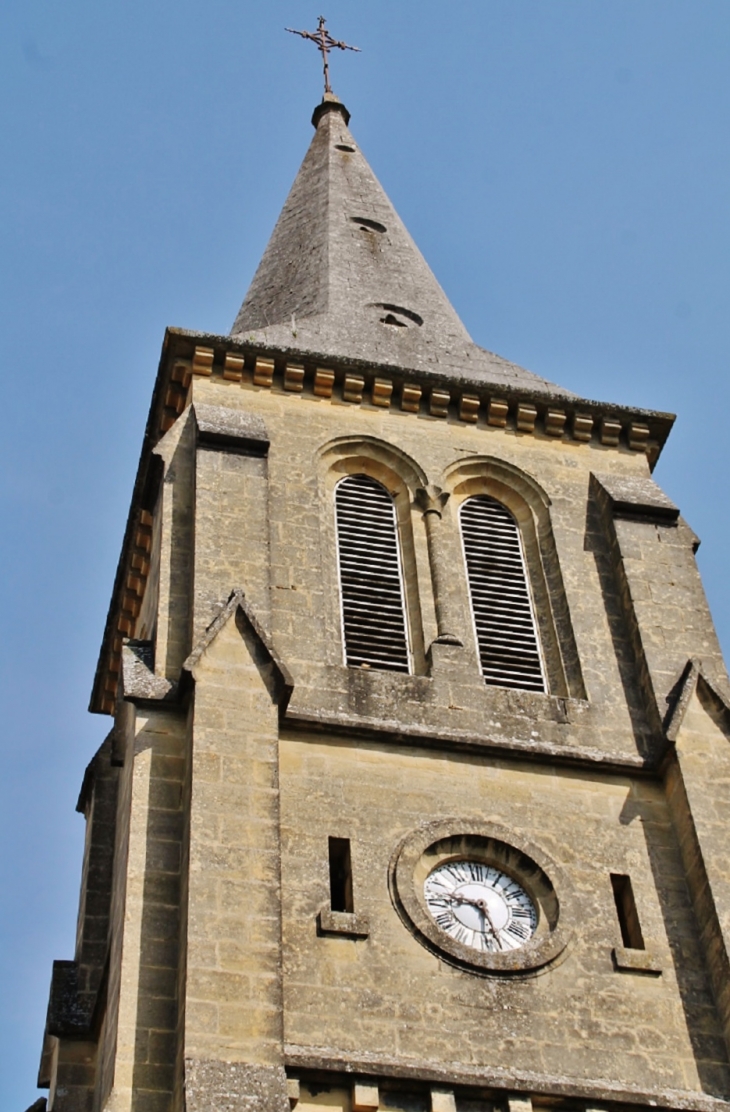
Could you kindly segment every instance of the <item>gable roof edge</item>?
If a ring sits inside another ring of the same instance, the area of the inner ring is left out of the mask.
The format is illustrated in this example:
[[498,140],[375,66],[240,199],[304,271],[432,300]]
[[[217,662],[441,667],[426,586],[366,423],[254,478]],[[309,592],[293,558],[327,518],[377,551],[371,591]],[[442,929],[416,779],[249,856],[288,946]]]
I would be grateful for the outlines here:
[[704,685],[710,694],[724,709],[730,720],[730,697],[722,691],[707,675],[702,662],[700,658],[689,658],[680,681],[678,696],[670,715],[666,729],[666,737],[670,742],[675,743],[684,720],[690,701],[700,682]]
[[285,708],[293,691],[294,683],[290,671],[279,656],[270,637],[259,621],[248,601],[242,588],[234,588],[227,601],[219,610],[202,637],[183,663],[182,672],[193,678],[193,670],[205,653],[238,610],[240,610],[273,664],[285,693],[283,704]]

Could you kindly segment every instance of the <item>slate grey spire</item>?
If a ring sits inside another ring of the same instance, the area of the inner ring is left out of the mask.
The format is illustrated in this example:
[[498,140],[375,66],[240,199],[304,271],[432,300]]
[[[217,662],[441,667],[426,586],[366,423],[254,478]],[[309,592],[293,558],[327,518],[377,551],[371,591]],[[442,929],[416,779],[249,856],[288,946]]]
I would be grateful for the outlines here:
[[349,111],[330,93],[314,112],[315,134],[232,329],[232,335],[248,337],[260,343],[325,356],[357,359],[416,371],[422,369],[535,389],[553,388],[543,380],[475,345],[389,200],[348,129]]

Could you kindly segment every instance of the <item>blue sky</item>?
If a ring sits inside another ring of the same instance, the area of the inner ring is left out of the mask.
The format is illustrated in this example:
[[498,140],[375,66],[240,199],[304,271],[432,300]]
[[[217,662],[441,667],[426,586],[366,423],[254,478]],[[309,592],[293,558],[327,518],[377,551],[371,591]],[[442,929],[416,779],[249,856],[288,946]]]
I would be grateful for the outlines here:
[[[3,365],[1,659],[3,718],[0,824],[0,1041],[6,1057],[0,1075],[0,1108],[21,1112],[32,1101],[52,959],[72,957],[84,821],[73,812],[83,770],[110,723],[85,712],[165,325],[227,333],[309,141],[311,111],[320,96],[320,62],[313,47],[284,32],[284,25],[315,28],[319,8],[300,0],[177,1],[5,0],[0,18],[0,125],[3,147],[0,311]],[[655,474],[703,540],[699,560],[723,644],[730,647],[730,597],[727,580],[729,278],[730,5],[724,0],[390,0],[330,0],[325,11],[332,32],[362,48],[362,54],[333,57],[333,86],[352,112],[352,131],[476,342],[586,396],[676,412],[680,416]]]

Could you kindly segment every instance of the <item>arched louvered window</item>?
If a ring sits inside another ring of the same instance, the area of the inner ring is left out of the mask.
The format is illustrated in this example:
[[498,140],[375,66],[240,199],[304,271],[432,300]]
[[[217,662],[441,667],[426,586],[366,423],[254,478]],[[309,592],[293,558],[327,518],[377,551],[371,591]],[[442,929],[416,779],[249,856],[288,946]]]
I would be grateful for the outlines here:
[[410,672],[410,657],[406,625],[401,560],[394,503],[392,497],[382,484],[365,475],[354,475],[341,480],[337,486],[335,497],[343,631],[346,663],[351,666],[366,665],[374,668]]
[[475,495],[461,505],[460,518],[472,612],[482,672],[487,684],[541,692],[546,690],[545,679],[532,602],[528,583],[520,533],[517,523],[510,511],[498,501],[487,495]]

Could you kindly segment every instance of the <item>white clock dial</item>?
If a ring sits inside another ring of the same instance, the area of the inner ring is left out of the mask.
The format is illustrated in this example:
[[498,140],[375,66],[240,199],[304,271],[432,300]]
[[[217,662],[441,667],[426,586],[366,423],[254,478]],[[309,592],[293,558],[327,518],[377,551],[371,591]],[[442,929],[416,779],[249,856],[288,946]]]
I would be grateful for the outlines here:
[[503,952],[518,949],[530,939],[537,926],[537,913],[529,896],[517,881],[497,868],[476,860],[457,860],[443,863],[431,872],[424,883],[424,896],[429,912],[439,927],[458,942],[483,952]]

